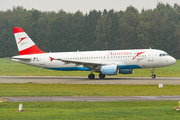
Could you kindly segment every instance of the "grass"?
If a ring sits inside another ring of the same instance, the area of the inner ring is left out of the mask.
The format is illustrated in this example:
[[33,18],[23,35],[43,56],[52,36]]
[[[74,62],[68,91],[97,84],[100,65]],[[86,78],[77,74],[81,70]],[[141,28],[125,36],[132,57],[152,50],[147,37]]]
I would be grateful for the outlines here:
[[[17,112],[19,103],[0,103],[0,120],[27,120],[58,119],[71,119],[78,120],[82,119],[95,120],[107,120],[111,119],[132,120],[139,120],[143,119],[150,120],[165,120],[180,119],[180,112],[172,108],[178,105],[178,101],[118,101],[116,102],[23,102],[23,110],[27,110],[24,112]],[[34,84],[30,83],[22,84],[8,84],[0,83],[0,97],[11,96],[136,96],[159,95],[180,95],[180,85],[164,85],[162,89],[158,88],[158,85],[97,85],[61,84]],[[87,76],[90,72],[72,71],[68,72],[64,71],[55,71],[38,68],[17,63],[13,62],[8,59],[0,59],[0,75],[23,76]],[[177,60],[176,64],[168,67],[155,69],[155,74],[159,77],[180,77],[180,60]],[[134,74],[130,75],[124,75],[120,74],[116,76],[135,76],[148,77],[152,74],[149,69],[137,69]]]
[[[90,71],[57,71],[44,69],[35,67],[22,64],[10,61],[10,59],[6,58],[0,58],[0,75],[21,76],[88,76],[89,73],[90,75]],[[157,68],[155,69],[155,73],[157,76],[158,77],[180,77],[180,60],[177,60],[177,61],[174,65],[162,68]],[[115,75],[117,76],[121,76],[140,77],[149,77],[151,76],[151,72],[150,69],[135,69],[135,72],[132,74],[125,75],[121,74]],[[95,73],[96,76],[98,76],[98,73]]]
[[26,110],[26,112],[14,112],[19,109],[18,108],[19,103],[0,103],[0,119],[3,120],[39,120],[46,119],[51,120],[60,119],[87,120],[107,120],[112,119],[119,120],[169,120],[176,119],[176,120],[180,119],[180,111],[176,111],[173,107],[177,106],[179,102],[175,101],[119,101],[117,102],[28,102],[22,103],[23,105],[23,110]]
[[158,85],[100,85],[76,84],[36,84],[28,83],[22,84],[18,83],[14,84],[2,83],[0,85],[0,95],[1,97],[12,96],[149,96],[154,95],[158,96],[165,95],[180,95],[180,85],[164,85],[163,88],[159,88]]

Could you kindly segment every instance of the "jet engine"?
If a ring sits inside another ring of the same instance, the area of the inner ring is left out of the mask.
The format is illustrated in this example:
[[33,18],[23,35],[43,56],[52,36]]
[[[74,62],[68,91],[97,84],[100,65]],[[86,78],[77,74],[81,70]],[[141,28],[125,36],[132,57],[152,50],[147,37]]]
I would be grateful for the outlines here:
[[119,73],[124,74],[132,74],[134,71],[134,69],[119,69]]
[[105,75],[117,75],[119,72],[119,67],[116,65],[108,65],[106,66],[102,66],[100,70],[101,73]]

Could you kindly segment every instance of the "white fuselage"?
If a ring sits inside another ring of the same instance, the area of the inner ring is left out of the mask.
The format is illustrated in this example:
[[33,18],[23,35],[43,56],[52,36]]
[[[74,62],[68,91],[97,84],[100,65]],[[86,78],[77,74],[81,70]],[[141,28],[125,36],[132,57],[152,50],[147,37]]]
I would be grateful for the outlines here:
[[[152,68],[163,67],[171,65],[175,63],[177,61],[172,57],[170,56],[165,52],[161,50],[151,49],[140,49],[136,50],[118,50],[98,51],[94,51],[74,52],[66,52],[48,53],[25,55],[15,56],[11,58],[11,60],[17,62],[25,64],[44,68],[56,70],[66,70],[64,71],[71,70],[84,70],[99,69],[98,66],[106,65],[118,65],[119,69],[129,69],[148,68]],[[56,58],[53,60],[49,59],[51,58]],[[22,58],[28,58],[28,60],[24,59]],[[95,65],[99,64],[96,67]],[[85,64],[88,63],[87,65]]]

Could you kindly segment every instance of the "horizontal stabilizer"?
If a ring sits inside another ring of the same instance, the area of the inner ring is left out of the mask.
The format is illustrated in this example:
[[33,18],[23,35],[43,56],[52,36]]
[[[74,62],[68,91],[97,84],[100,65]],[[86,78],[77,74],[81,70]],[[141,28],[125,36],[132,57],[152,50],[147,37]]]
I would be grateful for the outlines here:
[[11,58],[11,61],[30,61],[31,59],[32,58],[28,58],[23,56],[15,56]]

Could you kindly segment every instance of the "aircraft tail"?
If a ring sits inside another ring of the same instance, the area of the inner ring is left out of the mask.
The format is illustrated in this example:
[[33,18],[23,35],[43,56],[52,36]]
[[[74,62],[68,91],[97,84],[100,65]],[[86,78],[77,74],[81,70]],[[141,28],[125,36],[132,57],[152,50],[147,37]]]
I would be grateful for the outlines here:
[[21,55],[36,54],[40,54],[45,52],[41,51],[31,39],[24,31],[21,27],[13,27],[14,34],[16,41],[20,56]]

